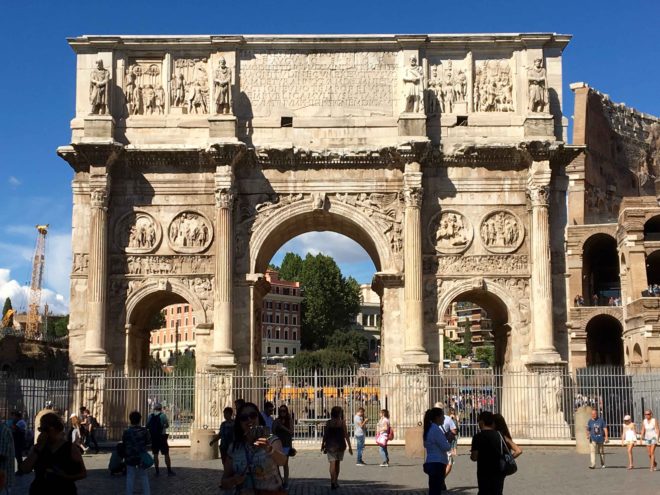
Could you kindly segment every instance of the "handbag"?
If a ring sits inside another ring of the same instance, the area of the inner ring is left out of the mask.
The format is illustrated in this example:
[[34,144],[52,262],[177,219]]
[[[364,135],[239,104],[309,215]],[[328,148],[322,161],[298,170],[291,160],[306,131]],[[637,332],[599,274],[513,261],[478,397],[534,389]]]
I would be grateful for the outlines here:
[[394,429],[390,426],[388,430],[388,441],[390,441],[394,439]]
[[147,469],[153,466],[154,464],[154,459],[152,455],[145,451],[140,453],[140,460],[141,462],[140,467],[143,469]]
[[517,472],[517,464],[506,443],[502,435],[498,432],[500,436],[501,442],[501,453],[499,461],[500,465],[500,471],[504,476],[508,476],[513,474]]
[[291,447],[289,450],[288,457],[295,457],[297,454],[297,450],[295,448]]
[[376,444],[383,447],[387,446],[387,444],[389,440],[389,436],[387,432],[380,432],[376,437]]

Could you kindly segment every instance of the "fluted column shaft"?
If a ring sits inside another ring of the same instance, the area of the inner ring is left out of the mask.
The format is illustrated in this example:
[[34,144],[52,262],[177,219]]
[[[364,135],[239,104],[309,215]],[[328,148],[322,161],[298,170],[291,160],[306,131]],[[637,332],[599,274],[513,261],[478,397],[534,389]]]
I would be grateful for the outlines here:
[[405,308],[404,359],[405,364],[428,364],[428,357],[424,344],[423,317],[422,247],[421,210],[423,195],[423,190],[421,186],[422,174],[419,170],[419,164],[414,163],[408,165],[404,174],[404,198],[405,202],[404,223],[404,270],[405,274],[404,293]]

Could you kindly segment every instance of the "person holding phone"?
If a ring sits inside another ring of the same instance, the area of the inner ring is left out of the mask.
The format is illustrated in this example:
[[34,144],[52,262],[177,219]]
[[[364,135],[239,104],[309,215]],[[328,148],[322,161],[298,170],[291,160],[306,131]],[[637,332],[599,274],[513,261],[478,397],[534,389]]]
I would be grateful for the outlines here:
[[274,495],[283,493],[283,482],[278,468],[284,465],[287,458],[282,449],[282,443],[280,439],[272,435],[256,405],[248,401],[237,413],[234,429],[234,439],[228,450],[226,466],[220,486],[225,490],[235,490],[242,495],[255,495],[259,493],[270,493]]

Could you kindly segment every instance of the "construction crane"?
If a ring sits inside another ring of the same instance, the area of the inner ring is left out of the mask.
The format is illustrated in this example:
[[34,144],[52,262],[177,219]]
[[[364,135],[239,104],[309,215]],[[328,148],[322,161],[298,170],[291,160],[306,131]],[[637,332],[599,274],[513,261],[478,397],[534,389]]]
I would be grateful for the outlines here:
[[28,310],[25,337],[31,339],[35,339],[39,337],[39,308],[41,300],[42,282],[45,263],[45,257],[46,237],[49,225],[37,225],[36,228],[38,232],[35,250],[34,252]]

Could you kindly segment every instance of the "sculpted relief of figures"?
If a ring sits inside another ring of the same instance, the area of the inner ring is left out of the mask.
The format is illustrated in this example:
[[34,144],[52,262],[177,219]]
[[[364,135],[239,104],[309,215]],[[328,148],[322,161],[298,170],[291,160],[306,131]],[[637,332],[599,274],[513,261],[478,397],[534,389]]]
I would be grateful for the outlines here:
[[179,108],[181,113],[194,114],[201,114],[208,113],[209,101],[208,63],[206,58],[181,58],[173,60],[172,69],[172,73],[170,83],[170,105],[174,108]]
[[105,115],[109,113],[108,106],[108,97],[109,71],[104,66],[103,61],[100,59],[96,61],[96,69],[93,70],[90,75],[90,101],[91,109],[90,114],[95,115]]
[[162,80],[162,61],[158,60],[156,61],[134,61],[129,65],[125,75],[124,94],[127,110],[129,115],[153,115],[157,114],[161,115],[165,113],[165,101],[166,95]]
[[468,80],[466,72],[462,69],[456,70],[453,66],[453,62],[450,60],[443,64],[435,65],[431,67],[431,76],[428,83],[428,90],[429,100],[427,111],[428,115],[435,115],[438,111],[441,113],[453,113],[457,104],[467,102]]
[[418,65],[417,57],[412,56],[408,67],[406,67],[403,79],[405,90],[405,112],[414,113],[424,113],[424,75],[422,66]]
[[490,60],[477,62],[473,93],[474,103],[474,110],[477,112],[510,112],[514,111],[513,104],[513,82],[509,60],[504,59],[499,60]]
[[498,211],[487,214],[482,221],[480,231],[483,244],[490,251],[496,253],[507,253],[515,251],[522,243],[524,236],[524,227],[517,217],[513,214],[507,211]]
[[168,240],[171,248],[177,252],[190,253],[200,252],[206,249],[210,245],[212,238],[212,228],[210,223],[204,216],[199,213],[191,211],[186,211],[177,215],[172,221],[168,230]]
[[210,256],[195,255],[193,256],[113,256],[111,259],[111,273],[115,274],[136,275],[163,275],[204,274],[213,272],[212,261]]
[[473,235],[473,229],[471,224],[467,218],[458,211],[449,210],[436,214],[431,221],[429,232],[430,240],[437,252],[448,254],[462,253],[468,248],[472,241]]
[[528,255],[477,255],[473,256],[442,256],[438,257],[438,273],[445,274],[461,274],[472,273],[476,274],[491,273],[498,273],[527,274],[529,270],[528,259]]
[[143,212],[129,213],[119,221],[115,230],[115,239],[118,244],[118,247],[128,253],[144,253],[153,252],[161,241],[161,228],[157,221],[149,214]]
[[546,112],[548,104],[548,95],[546,75],[546,70],[543,66],[543,61],[540,57],[534,60],[534,66],[527,69],[528,91],[528,109],[532,112]]
[[88,270],[89,264],[89,255],[86,253],[74,253],[73,257],[72,274],[86,274]]

